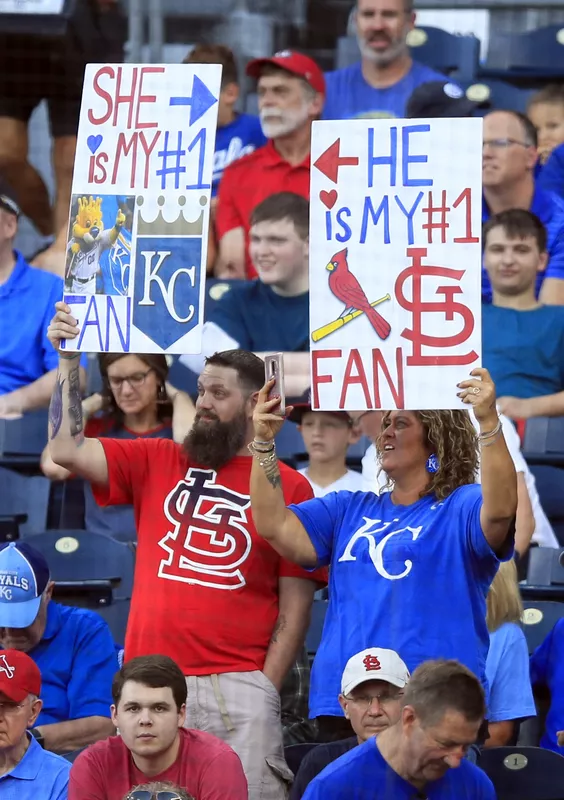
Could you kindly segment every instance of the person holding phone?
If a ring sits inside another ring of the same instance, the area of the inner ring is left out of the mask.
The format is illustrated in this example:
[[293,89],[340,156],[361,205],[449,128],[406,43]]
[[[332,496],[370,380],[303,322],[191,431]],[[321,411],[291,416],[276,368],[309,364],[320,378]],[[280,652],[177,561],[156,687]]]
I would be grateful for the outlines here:
[[[495,387],[486,369],[477,368],[458,387],[461,400],[472,407],[481,427],[478,436],[467,411],[394,411],[384,414],[382,433],[378,440],[379,461],[391,481],[391,490],[382,494],[338,492],[288,507],[282,494],[274,438],[285,421],[274,412],[279,398],[267,399],[271,383],[262,388],[253,416],[255,439],[250,448],[256,451],[251,474],[251,508],[257,532],[282,556],[309,569],[330,564],[329,603],[321,643],[313,665],[309,715],[318,719],[322,739],[343,738],[351,735],[337,701],[340,675],[349,657],[373,644],[400,652],[410,671],[428,658],[455,658],[472,670],[486,687],[485,665],[489,642],[486,620],[486,595],[501,561],[512,558],[517,494],[516,473],[504,439],[495,404]],[[482,485],[474,484],[480,450]]]

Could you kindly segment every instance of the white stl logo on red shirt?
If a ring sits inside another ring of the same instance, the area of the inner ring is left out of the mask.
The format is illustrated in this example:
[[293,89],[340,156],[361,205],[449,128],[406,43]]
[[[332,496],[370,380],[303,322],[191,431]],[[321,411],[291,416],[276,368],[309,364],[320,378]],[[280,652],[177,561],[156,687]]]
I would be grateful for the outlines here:
[[215,483],[216,473],[212,470],[189,468],[186,475],[166,497],[164,507],[165,516],[174,526],[159,543],[168,556],[160,562],[158,575],[162,578],[226,590],[238,589],[246,585],[246,580],[240,568],[250,554],[252,541],[247,528],[248,523],[247,510],[250,506],[250,497]]

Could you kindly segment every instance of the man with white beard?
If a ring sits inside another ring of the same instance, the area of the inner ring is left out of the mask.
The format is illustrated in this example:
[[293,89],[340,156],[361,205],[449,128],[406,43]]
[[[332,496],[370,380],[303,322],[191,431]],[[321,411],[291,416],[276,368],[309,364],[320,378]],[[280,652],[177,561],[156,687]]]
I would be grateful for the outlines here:
[[257,275],[248,255],[248,238],[251,211],[261,202],[272,194],[291,191],[309,200],[311,124],[322,115],[325,91],[325,81],[322,71],[314,61],[305,55],[290,50],[277,53],[271,58],[257,59],[248,63],[247,74],[257,79],[258,104],[263,133],[269,140],[267,144],[227,167],[220,186],[216,219],[217,236],[219,241],[219,257],[216,273],[219,277],[253,278]]

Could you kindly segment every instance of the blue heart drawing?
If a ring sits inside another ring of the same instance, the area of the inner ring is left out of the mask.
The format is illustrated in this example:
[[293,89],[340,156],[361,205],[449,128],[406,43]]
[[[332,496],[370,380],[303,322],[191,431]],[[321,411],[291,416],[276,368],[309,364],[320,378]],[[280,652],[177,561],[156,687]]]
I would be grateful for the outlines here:
[[88,136],[87,141],[87,145],[93,155],[97,151],[103,141],[103,137],[100,133],[99,135],[92,135]]

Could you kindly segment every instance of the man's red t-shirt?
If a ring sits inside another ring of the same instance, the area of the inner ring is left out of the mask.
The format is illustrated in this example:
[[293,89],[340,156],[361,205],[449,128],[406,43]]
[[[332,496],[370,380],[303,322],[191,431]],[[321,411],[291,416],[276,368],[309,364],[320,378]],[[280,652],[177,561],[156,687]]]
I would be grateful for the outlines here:
[[[181,445],[165,439],[118,440],[105,438],[101,440],[107,458],[109,479],[108,486],[93,486],[94,495],[100,504],[133,504],[138,538],[134,587],[125,641],[125,660],[141,655],[162,654],[172,657],[186,675],[262,670],[271,635],[278,616],[278,583],[280,577],[297,577],[325,582],[326,572],[311,573],[283,559],[257,533],[251,517],[249,490],[252,457],[236,456],[216,474],[213,470],[190,465]],[[281,463],[282,485],[286,504],[301,502],[313,496],[309,481],[303,476]]]
[[68,791],[68,800],[122,800],[134,786],[154,781],[168,781],[186,790],[199,800],[248,800],[247,782],[239,758],[230,746],[210,734],[194,730],[180,729],[180,749],[175,763],[168,769],[160,774],[148,777],[138,770],[133,761],[131,754],[119,736],[111,737],[90,746],[77,757],[71,770]]
[[216,230],[219,241],[230,229],[243,228],[245,233],[247,278],[254,278],[257,274],[249,258],[248,245],[248,237],[251,213],[257,205],[272,194],[282,192],[293,192],[309,200],[310,188],[310,159],[309,155],[301,164],[292,165],[278,154],[272,140],[267,144],[229,165],[225,170],[219,187],[218,204],[216,214]]

